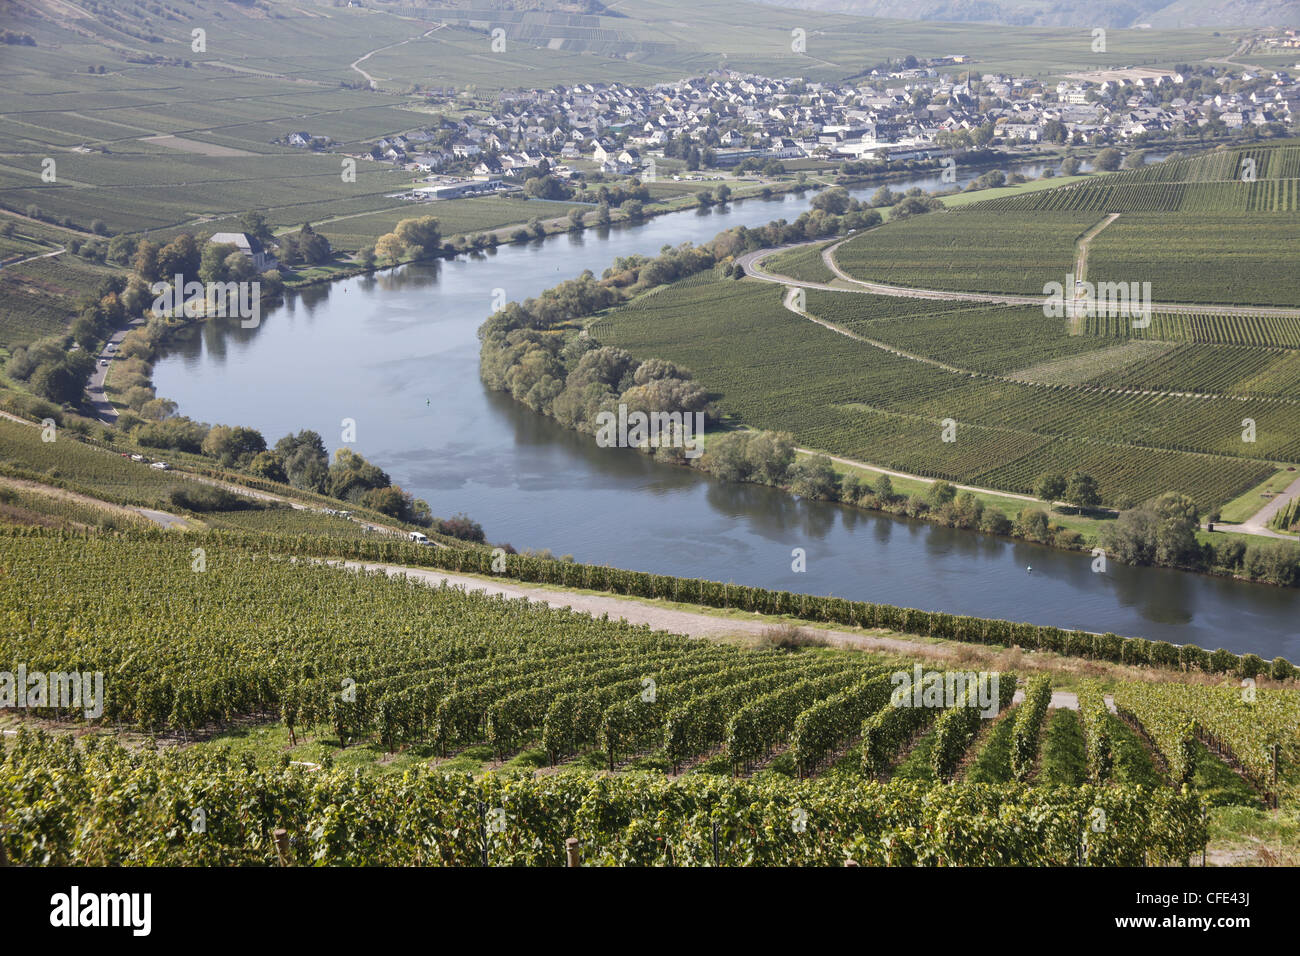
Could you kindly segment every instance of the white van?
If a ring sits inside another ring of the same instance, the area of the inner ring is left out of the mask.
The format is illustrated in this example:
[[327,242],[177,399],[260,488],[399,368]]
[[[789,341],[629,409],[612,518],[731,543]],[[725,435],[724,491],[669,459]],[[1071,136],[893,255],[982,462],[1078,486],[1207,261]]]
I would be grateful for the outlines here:
[[429,544],[431,543],[425,534],[418,532],[409,532],[409,537],[412,542],[420,544]]

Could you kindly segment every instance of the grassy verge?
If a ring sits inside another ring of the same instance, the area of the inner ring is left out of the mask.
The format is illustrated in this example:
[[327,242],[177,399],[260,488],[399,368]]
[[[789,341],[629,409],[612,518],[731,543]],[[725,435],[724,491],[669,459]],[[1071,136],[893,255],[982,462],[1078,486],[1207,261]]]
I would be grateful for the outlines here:
[[1245,492],[1221,508],[1220,517],[1223,522],[1238,524],[1243,522],[1252,516],[1268,503],[1272,493],[1280,492],[1300,476],[1299,472],[1281,469],[1255,487]]

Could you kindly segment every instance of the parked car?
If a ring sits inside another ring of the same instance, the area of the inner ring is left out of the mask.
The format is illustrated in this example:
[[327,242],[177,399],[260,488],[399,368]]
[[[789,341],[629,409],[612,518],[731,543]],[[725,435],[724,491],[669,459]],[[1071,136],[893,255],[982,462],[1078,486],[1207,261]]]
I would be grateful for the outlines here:
[[105,367],[109,365],[109,361],[106,359],[101,359],[99,363],[100,366]]
[[411,541],[419,544],[428,545],[432,544],[427,537],[427,536],[420,532],[409,532],[409,537]]
[[150,464],[150,468],[161,470],[170,470],[171,466],[167,463],[162,461],[158,461]]

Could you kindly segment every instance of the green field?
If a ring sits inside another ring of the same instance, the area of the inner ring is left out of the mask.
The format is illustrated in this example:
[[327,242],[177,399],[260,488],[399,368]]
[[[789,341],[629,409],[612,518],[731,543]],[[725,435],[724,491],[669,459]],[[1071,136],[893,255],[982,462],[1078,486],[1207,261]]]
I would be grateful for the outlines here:
[[894,285],[962,291],[1041,295],[1046,282],[1062,283],[1073,267],[1075,240],[1102,217],[1093,213],[989,212],[976,205],[949,212],[933,213],[894,223],[857,235],[835,249],[834,259],[845,272],[854,277]]
[[804,281],[828,284],[837,278],[822,259],[822,251],[825,247],[825,243],[816,243],[808,246],[768,257],[762,261],[762,268],[768,272]]
[[[1103,498],[1144,500],[1167,490],[1185,491],[1207,507],[1232,499],[1276,470],[1266,459],[1295,460],[1300,454],[1300,406],[1260,400],[1213,399],[1117,392],[1012,379],[1011,375],[1051,357],[1102,354],[1108,339],[1068,335],[1064,320],[1049,320],[1030,309],[944,308],[945,303],[809,290],[808,312],[859,334],[908,351],[910,358],[827,330],[782,308],[782,289],[764,283],[703,277],[685,281],[630,303],[592,326],[591,333],[599,342],[665,358],[688,368],[719,398],[725,411],[751,427],[791,431],[800,445],[904,472],[1027,494],[1042,472],[1084,470],[1097,478]],[[1257,417],[1257,443],[1241,442],[1241,418]],[[943,418],[957,422],[957,442],[941,441]]]
[[1122,216],[1093,239],[1088,258],[1088,281],[1150,281],[1155,302],[1203,303],[1297,307],[1300,303],[1300,271],[1284,265],[1300,259],[1300,236],[1295,215],[1225,215],[1133,213]]
[[76,315],[75,302],[79,296],[93,291],[105,277],[113,274],[116,270],[86,261],[66,252],[56,257],[40,258],[0,268],[0,346],[11,349],[16,344],[26,343],[41,337],[64,332],[69,322]]

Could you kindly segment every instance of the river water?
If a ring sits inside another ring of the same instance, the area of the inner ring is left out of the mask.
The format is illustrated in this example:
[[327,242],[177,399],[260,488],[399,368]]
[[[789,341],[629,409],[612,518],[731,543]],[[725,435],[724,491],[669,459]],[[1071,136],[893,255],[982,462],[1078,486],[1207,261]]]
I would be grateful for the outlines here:
[[[631,449],[605,449],[481,385],[476,330],[492,309],[494,295],[521,300],[589,268],[599,275],[618,255],[655,254],[666,244],[707,241],[724,228],[794,218],[808,206],[812,193],[669,214],[641,223],[566,235],[304,289],[264,315],[256,330],[218,319],[187,331],[155,365],[157,393],[177,401],[182,413],[207,422],[255,426],[272,442],[288,432],[311,427],[334,449],[340,445],[342,419],[356,420],[356,449],[380,465],[405,489],[428,500],[436,515],[466,512],[483,525],[490,541],[569,554],[583,562],[998,618],[1020,620],[1300,659],[1300,591],[1110,562],[1106,573],[1093,573],[1089,556],[791,497],[772,488],[722,483],[690,470],[655,464]],[[807,571],[791,571],[794,548],[806,550]],[[890,186],[938,188],[937,176]]]

